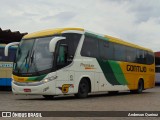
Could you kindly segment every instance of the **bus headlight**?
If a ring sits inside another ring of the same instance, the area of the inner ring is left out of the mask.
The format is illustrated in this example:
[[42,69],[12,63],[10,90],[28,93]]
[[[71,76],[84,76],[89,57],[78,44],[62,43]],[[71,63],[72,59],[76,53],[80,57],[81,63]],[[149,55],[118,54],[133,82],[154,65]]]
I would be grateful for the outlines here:
[[57,76],[51,76],[53,77],[49,77],[42,80],[41,82],[46,83],[53,80],[57,79]]
[[44,79],[40,81],[32,82],[16,82],[13,78],[12,81],[13,83],[19,86],[35,86],[43,84],[57,79],[57,76],[51,76],[53,77],[49,77]]
[[50,80],[47,79],[42,80],[43,83],[46,83]]

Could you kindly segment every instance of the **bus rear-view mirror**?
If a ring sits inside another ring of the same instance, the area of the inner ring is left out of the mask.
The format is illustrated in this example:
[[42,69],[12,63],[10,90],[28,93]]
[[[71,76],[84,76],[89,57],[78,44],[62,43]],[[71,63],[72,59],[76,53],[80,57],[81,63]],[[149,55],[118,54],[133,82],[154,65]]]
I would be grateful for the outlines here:
[[9,47],[17,45],[19,45],[19,42],[13,42],[11,43],[10,43],[5,46],[4,55],[7,56],[8,56],[8,53]]

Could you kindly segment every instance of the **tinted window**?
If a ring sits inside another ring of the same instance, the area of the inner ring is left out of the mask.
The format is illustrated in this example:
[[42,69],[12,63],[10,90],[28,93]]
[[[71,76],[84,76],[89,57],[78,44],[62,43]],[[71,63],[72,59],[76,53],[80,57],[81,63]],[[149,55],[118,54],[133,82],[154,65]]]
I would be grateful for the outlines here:
[[137,51],[136,62],[141,64],[145,64],[146,63],[145,52],[142,50],[137,49]]
[[136,49],[130,47],[126,47],[126,58],[127,62],[136,62]]
[[[152,52],[149,52],[135,48],[134,48],[127,46],[115,43],[109,42],[111,41],[106,41],[102,40],[99,38],[95,38],[88,36],[86,36],[83,44],[81,54],[82,56],[93,57],[99,57],[98,54],[99,53],[101,58],[105,60],[110,60],[123,61],[136,63],[145,64],[153,64],[154,62],[154,56]],[[99,52],[98,49],[98,40],[99,42]]]
[[9,51],[8,61],[12,61],[10,62],[14,61],[15,56],[16,52],[16,49],[15,48],[11,48]]
[[79,42],[81,37],[81,34],[71,33],[64,33],[66,34],[62,34],[62,36],[66,37],[66,42],[68,46],[68,52],[69,56],[74,56]]
[[15,55],[16,51],[16,48],[9,48],[9,53],[7,57],[4,55],[4,48],[0,48],[0,61],[2,61],[13,62],[14,60]]
[[4,61],[4,49],[2,48],[0,48],[0,61]]
[[106,59],[113,60],[114,58],[114,52],[113,43],[112,43],[108,41],[106,41],[100,40],[99,44],[100,48],[99,46],[100,52],[100,57],[103,59],[108,60]]
[[160,73],[160,67],[156,67],[155,71],[157,72],[155,73]]
[[68,51],[68,44],[66,40],[67,39],[58,41],[56,49],[56,61],[57,69],[58,69],[62,68],[70,63],[70,60],[68,64],[67,59],[69,54]]
[[57,51],[56,54],[57,58],[56,59],[57,70],[58,69],[62,68],[70,64],[73,60],[77,47],[81,37],[81,34],[71,33],[66,33],[61,35],[67,38],[64,40],[59,41],[57,45],[59,45],[55,48],[57,48],[56,51]]
[[60,44],[58,52],[57,61],[57,65],[62,65],[62,66],[66,64],[67,64],[67,56],[68,46],[65,44]]
[[114,54],[115,60],[122,61],[126,61],[126,47],[122,45],[118,44],[114,44],[114,51],[115,49]]
[[147,64],[153,64],[154,62],[154,54],[151,52],[147,52],[146,59],[147,57]]
[[85,36],[85,37],[82,48],[81,53],[82,56],[92,57],[97,58],[98,56],[98,40],[95,38],[89,36]]

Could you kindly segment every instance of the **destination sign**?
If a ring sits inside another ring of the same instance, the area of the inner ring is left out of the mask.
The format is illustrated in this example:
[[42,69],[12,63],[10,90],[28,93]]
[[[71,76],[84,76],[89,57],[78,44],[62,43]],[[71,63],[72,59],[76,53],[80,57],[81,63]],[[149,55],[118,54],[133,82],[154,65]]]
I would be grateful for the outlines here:
[[12,68],[13,67],[13,63],[0,63],[0,68]]

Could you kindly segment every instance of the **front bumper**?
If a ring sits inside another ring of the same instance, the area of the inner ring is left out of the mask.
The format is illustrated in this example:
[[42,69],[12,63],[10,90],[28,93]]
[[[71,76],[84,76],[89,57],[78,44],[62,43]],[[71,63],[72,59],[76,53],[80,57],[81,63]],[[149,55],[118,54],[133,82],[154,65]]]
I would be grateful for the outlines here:
[[[38,85],[26,85],[28,84],[19,85],[15,84],[12,80],[12,92],[15,94],[21,94],[32,95],[30,94],[37,95],[54,95],[56,94],[55,89],[55,83],[56,82],[52,81]],[[30,89],[30,91],[27,91],[26,93],[25,89]]]

